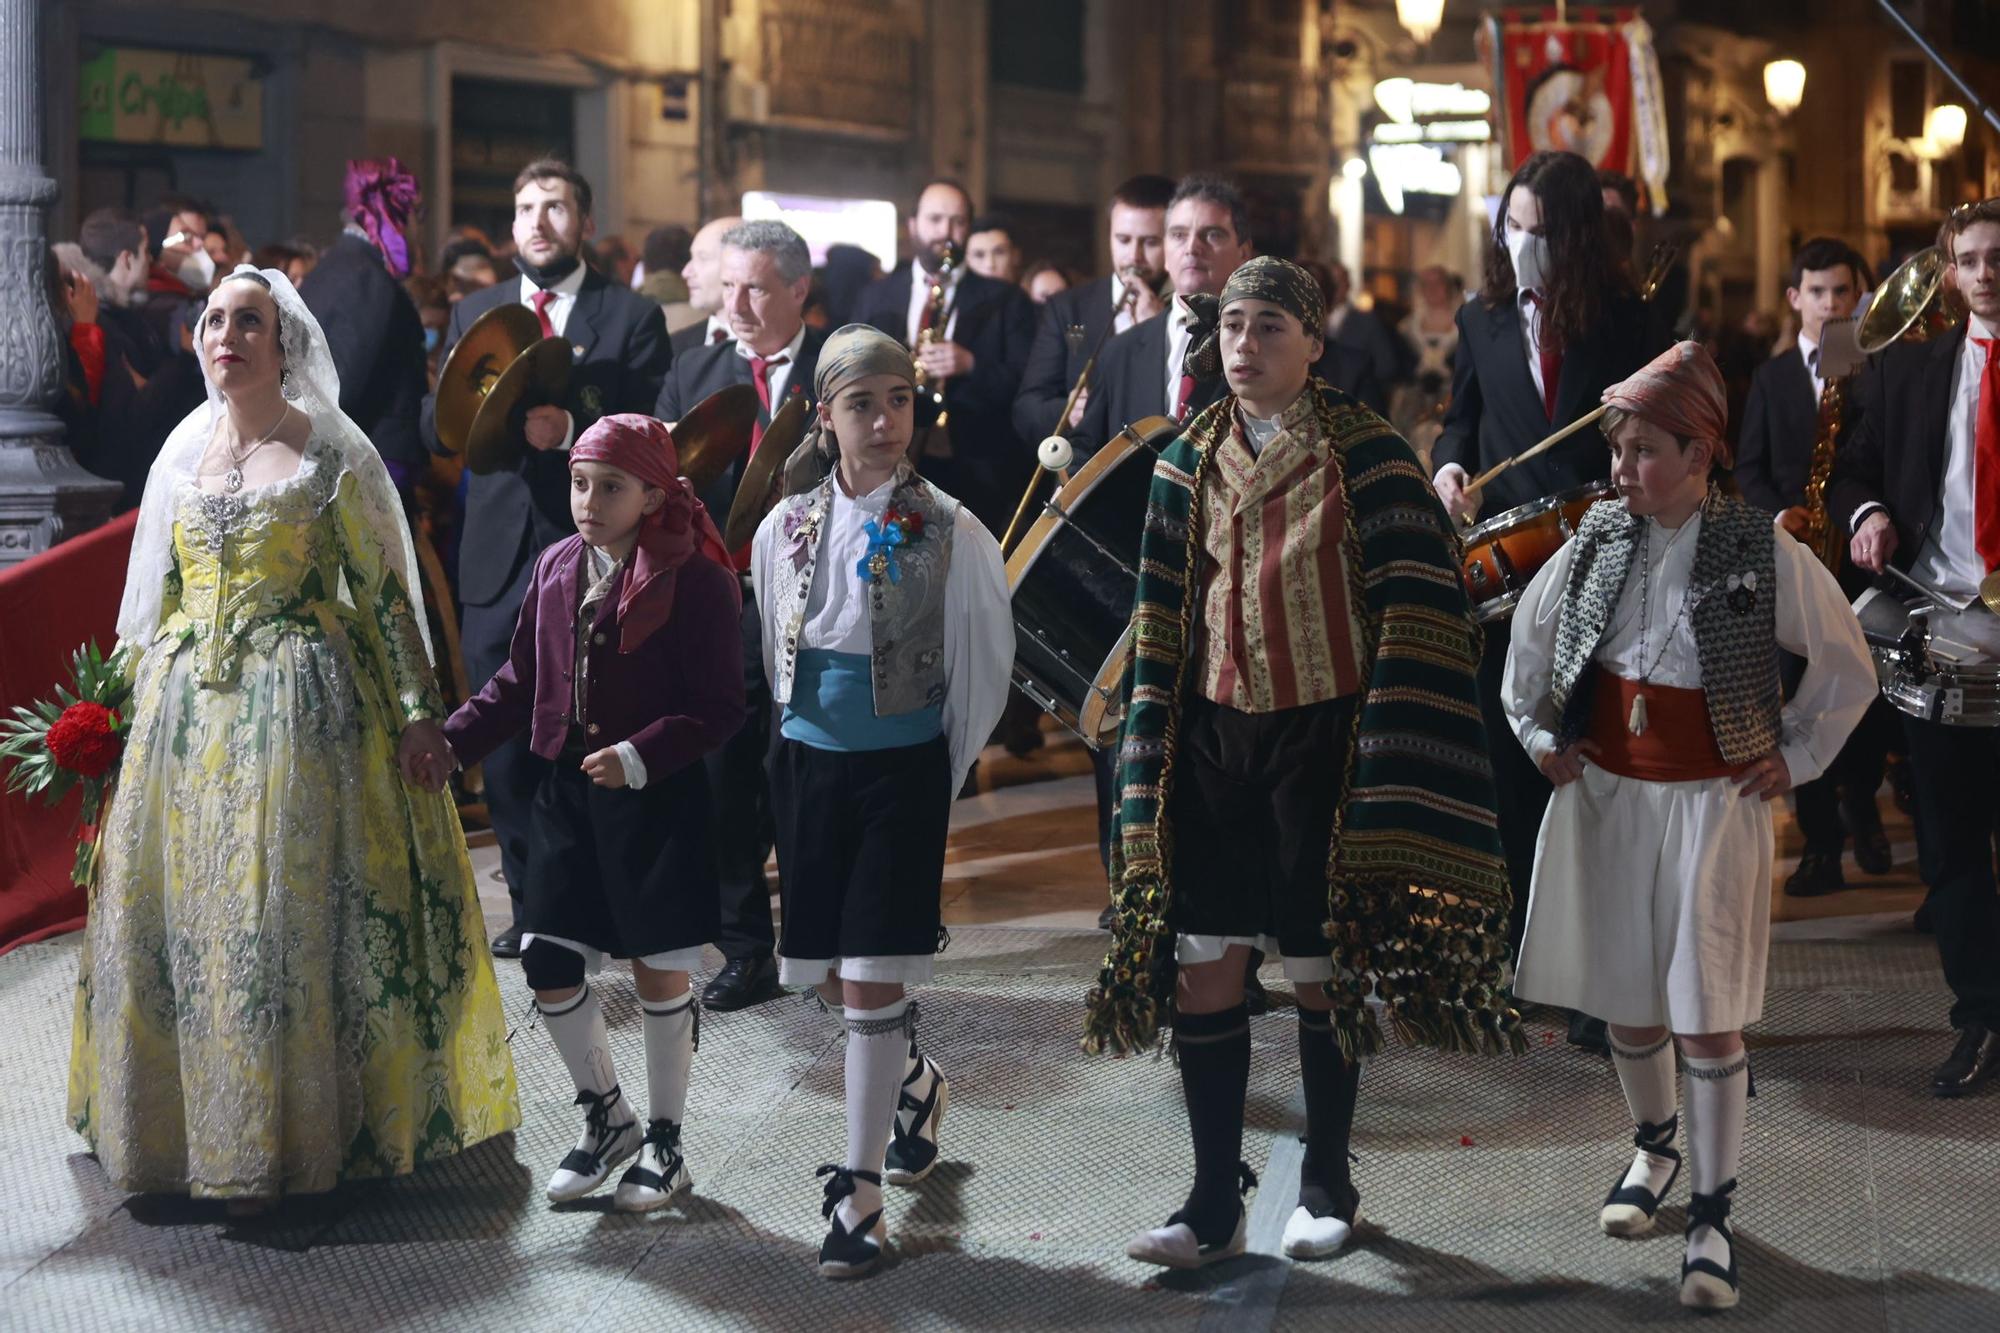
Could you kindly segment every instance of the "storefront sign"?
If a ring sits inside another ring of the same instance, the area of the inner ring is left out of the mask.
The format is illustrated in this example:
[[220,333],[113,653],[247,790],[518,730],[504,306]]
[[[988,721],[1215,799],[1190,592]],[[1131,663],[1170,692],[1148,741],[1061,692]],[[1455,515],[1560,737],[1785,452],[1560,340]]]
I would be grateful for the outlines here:
[[79,137],[87,141],[235,149],[262,148],[262,83],[250,59],[139,48],[101,48],[81,63]]

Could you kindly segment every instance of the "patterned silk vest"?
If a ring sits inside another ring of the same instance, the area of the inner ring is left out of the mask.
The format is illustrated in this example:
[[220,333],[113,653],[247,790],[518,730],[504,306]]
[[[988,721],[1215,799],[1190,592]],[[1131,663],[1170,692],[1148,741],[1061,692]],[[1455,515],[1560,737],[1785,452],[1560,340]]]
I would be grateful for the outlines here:
[[[1781,707],[1775,627],[1775,531],[1768,515],[1737,498],[1717,494],[1705,509],[1687,595],[1696,599],[1689,614],[1712,731],[1723,758],[1733,764],[1748,763],[1774,750],[1780,741]],[[1589,687],[1578,689],[1633,568],[1642,522],[1614,500],[1592,506],[1579,526],[1558,623],[1551,691],[1560,719],[1558,735],[1565,745],[1583,735],[1590,715]]]
[[[922,516],[922,535],[896,550],[897,577],[877,576],[866,580],[871,636],[874,713],[881,718],[942,704],[946,691],[943,650],[945,598],[958,503],[906,467],[898,475],[889,508]],[[781,632],[774,651],[774,697],[781,705],[790,702],[800,638],[837,477],[829,475],[817,488],[781,501],[779,522],[784,536],[773,564],[770,593],[775,611],[770,620]],[[828,569],[828,578],[857,579],[853,569]]]

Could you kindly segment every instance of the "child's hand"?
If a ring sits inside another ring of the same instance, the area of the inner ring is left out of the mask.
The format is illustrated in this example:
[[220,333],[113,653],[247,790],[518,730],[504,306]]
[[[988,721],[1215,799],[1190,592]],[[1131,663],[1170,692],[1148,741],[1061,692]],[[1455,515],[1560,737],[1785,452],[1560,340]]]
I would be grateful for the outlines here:
[[1739,789],[1739,794],[1746,798],[1754,794],[1761,794],[1763,801],[1770,801],[1785,793],[1792,786],[1788,764],[1779,751],[1775,751],[1754,762],[1737,774],[1743,785]]
[[589,754],[581,763],[581,769],[595,784],[610,789],[622,789],[627,785],[624,767],[615,747],[608,747]]
[[1539,762],[1539,766],[1552,785],[1559,788],[1579,779],[1583,771],[1583,759],[1587,756],[1594,756],[1598,751],[1598,746],[1590,740],[1582,740],[1547,754]]
[[444,788],[455,763],[450,746],[437,722],[427,719],[413,722],[406,727],[400,739],[397,757],[398,766],[406,781],[427,791],[437,792]]

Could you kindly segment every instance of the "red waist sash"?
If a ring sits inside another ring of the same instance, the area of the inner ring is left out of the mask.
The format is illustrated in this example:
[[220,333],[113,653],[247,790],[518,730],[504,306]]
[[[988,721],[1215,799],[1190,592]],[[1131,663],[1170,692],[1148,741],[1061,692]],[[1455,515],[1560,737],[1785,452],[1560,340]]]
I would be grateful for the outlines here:
[[[1732,776],[1739,770],[1724,759],[1713,736],[1704,690],[1640,683],[1600,669],[1595,686],[1589,737],[1599,749],[1589,762],[1620,776],[1658,782],[1681,782]],[[1633,735],[1628,724],[1634,700],[1642,694],[1646,701],[1646,722],[1642,735]]]

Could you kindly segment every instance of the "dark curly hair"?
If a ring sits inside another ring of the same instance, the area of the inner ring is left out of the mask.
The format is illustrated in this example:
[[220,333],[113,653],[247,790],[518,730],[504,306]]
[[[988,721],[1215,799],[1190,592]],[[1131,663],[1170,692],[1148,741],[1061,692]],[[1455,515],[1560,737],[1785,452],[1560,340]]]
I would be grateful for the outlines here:
[[1541,203],[1542,231],[1549,248],[1549,289],[1544,295],[1543,325],[1560,345],[1584,338],[1595,325],[1607,297],[1632,287],[1611,247],[1597,171],[1586,159],[1574,153],[1549,151],[1534,154],[1519,164],[1500,199],[1498,218],[1486,258],[1481,298],[1489,307],[1513,303],[1517,297],[1517,280],[1505,240],[1505,221],[1514,191],[1528,188]]

